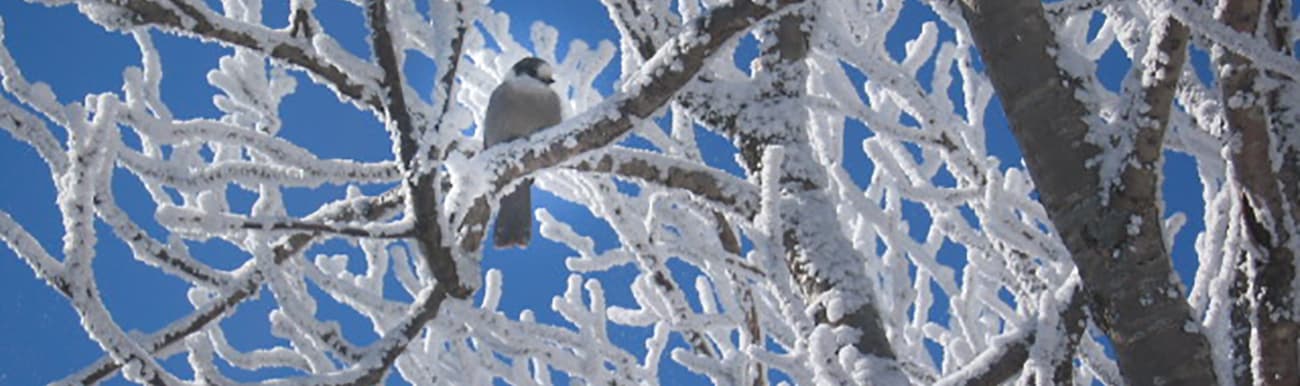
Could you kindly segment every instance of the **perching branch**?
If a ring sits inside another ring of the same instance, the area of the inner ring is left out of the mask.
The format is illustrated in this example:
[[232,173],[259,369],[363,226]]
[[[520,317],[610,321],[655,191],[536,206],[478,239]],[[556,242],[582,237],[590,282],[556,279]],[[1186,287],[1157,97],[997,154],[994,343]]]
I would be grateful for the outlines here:
[[[646,118],[661,107],[701,69],[708,58],[720,47],[755,22],[801,1],[797,0],[781,0],[770,6],[759,5],[747,0],[741,0],[714,9],[692,22],[683,32],[667,43],[632,77],[630,90],[615,95],[585,113],[529,137],[526,144],[518,141],[511,145],[493,147],[475,156],[470,162],[477,165],[488,165],[488,183],[495,191],[504,188],[514,181],[540,169],[556,166],[575,156],[605,147],[621,138],[633,128],[635,122]],[[459,225],[462,251],[478,250],[490,213],[486,199],[477,199]]]

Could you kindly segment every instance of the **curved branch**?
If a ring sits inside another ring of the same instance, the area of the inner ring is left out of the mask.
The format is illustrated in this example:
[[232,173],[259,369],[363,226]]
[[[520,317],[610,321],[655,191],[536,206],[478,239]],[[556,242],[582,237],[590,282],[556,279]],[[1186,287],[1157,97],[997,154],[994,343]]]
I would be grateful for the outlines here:
[[573,169],[587,172],[608,173],[623,177],[657,184],[669,188],[685,190],[700,198],[729,208],[738,215],[749,218],[757,215],[759,204],[759,192],[752,184],[724,172],[684,160],[646,151],[615,147],[592,156],[571,162],[568,166]]
[[[154,354],[163,352],[173,345],[227,316],[236,306],[254,295],[266,280],[265,273],[246,264],[232,280],[221,295],[183,318],[172,322],[166,327],[140,340],[140,346]],[[396,214],[403,201],[403,197],[398,190],[392,190],[381,196],[344,200],[324,206],[306,219],[325,222],[376,221]],[[89,366],[55,383],[60,384],[95,384],[114,374],[122,365],[105,355]],[[304,251],[320,237],[320,233],[300,233],[282,238],[272,249],[274,255],[272,262],[276,267]]]
[[10,103],[8,99],[0,98],[0,127],[7,131],[18,140],[28,143],[50,167],[52,173],[56,175],[64,173],[69,167],[69,162],[62,146],[42,120],[33,114]]
[[[783,0],[767,6],[746,0],[738,0],[728,5],[712,9],[710,13],[694,20],[683,32],[668,42],[631,78],[625,91],[614,96],[587,112],[532,136],[525,141],[491,147],[470,160],[473,165],[487,165],[488,185],[497,190],[507,187],[515,180],[541,169],[556,166],[576,156],[606,147],[621,138],[631,130],[636,122],[646,118],[664,105],[684,86],[690,81],[717,49],[754,23],[794,4],[802,3],[802,0]],[[476,199],[460,224],[462,251],[475,251],[480,246],[490,212],[486,198]]]
[[[130,24],[153,26],[161,30],[182,35],[189,35],[227,45],[248,48],[306,70],[340,94],[375,111],[383,111],[383,105],[378,86],[370,78],[357,76],[372,69],[345,68],[328,56],[344,54],[344,52],[321,52],[310,40],[295,37],[292,29],[273,30],[262,25],[241,22],[218,14],[205,7],[200,7],[189,1],[169,0],[166,5],[160,0],[79,0],[80,4],[115,8],[128,13]],[[353,63],[362,63],[360,59],[352,57],[344,59]]]

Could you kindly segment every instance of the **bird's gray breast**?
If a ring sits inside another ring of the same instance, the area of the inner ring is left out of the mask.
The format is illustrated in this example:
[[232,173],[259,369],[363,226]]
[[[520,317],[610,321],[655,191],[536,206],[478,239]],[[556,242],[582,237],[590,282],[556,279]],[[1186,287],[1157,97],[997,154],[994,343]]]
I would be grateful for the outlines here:
[[520,85],[505,82],[494,90],[490,98],[485,117],[484,143],[488,146],[526,136],[540,129],[558,124],[562,120],[561,105],[558,97],[552,90],[531,85]]

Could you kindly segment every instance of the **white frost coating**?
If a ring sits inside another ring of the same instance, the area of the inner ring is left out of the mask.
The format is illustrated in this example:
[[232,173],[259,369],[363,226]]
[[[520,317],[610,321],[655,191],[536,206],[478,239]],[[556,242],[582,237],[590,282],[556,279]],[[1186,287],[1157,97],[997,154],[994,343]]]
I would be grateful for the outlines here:
[[[1253,64],[1262,68],[1284,74],[1300,74],[1300,60],[1291,55],[1282,53],[1271,48],[1266,40],[1238,32],[1221,22],[1217,21],[1202,9],[1198,9],[1192,2],[1180,2],[1169,8],[1170,14],[1189,26],[1195,33],[1207,37],[1215,43],[1227,48],[1237,54],[1249,58]],[[1293,27],[1289,30],[1295,31]]]
[[[390,334],[376,344],[408,343],[388,374],[411,382],[551,384],[553,370],[576,383],[656,383],[663,361],[672,361],[719,384],[754,384],[774,370],[797,383],[928,384],[954,381],[992,367],[1002,347],[1032,330],[1039,334],[1022,379],[1044,368],[1063,336],[1053,329],[1074,269],[1020,161],[990,156],[985,121],[994,96],[991,82],[975,65],[978,52],[954,4],[890,1],[820,1],[804,10],[812,15],[809,56],[791,71],[770,58],[735,65],[742,43],[728,41],[677,96],[665,118],[639,122],[631,134],[651,143],[653,152],[613,146],[532,174],[538,187],[589,210],[596,224],[550,208],[537,209],[540,235],[571,250],[540,259],[564,258],[569,280],[542,317],[527,309],[515,319],[497,310],[513,298],[505,268],[480,273],[477,260],[458,262],[466,283],[482,282],[482,304],[447,299],[438,315],[410,338]],[[0,45],[0,126],[48,163],[68,230],[64,263],[47,254],[19,222],[0,211],[0,238],[54,288],[92,289],[96,237],[122,238],[136,259],[189,283],[194,312],[151,335],[121,333],[94,295],[71,300],[94,339],[115,357],[163,357],[184,352],[199,382],[231,382],[217,360],[245,370],[274,366],[301,370],[309,376],[270,383],[343,381],[380,365],[377,351],[350,343],[338,322],[317,316],[318,303],[326,297],[361,314],[363,327],[385,336],[404,327],[412,304],[388,296],[396,290],[420,301],[432,295],[433,267],[405,236],[415,222],[391,219],[404,208],[361,194],[358,185],[402,181],[397,163],[327,159],[281,136],[280,103],[299,88],[289,71],[303,71],[357,109],[373,110],[385,101],[379,65],[349,53],[315,20],[315,1],[293,0],[288,9],[307,12],[311,39],[261,24],[262,0],[222,0],[223,17],[203,4],[194,5],[212,26],[245,34],[253,47],[285,47],[349,75],[347,85],[245,44],[210,66],[218,116],[175,118],[160,91],[166,62],[151,40],[152,27],[130,25],[118,5],[84,0],[80,10],[107,27],[128,29],[141,51],[140,68],[125,69],[121,95],[92,95],[65,106],[48,85],[23,78],[19,61]],[[436,64],[435,84],[402,84],[402,91],[434,89],[432,104],[408,97],[421,152],[447,150],[414,172],[437,174],[451,189],[438,195],[444,242],[460,239],[454,220],[495,187],[489,178],[541,144],[581,145],[575,131],[597,120],[620,118],[612,106],[648,89],[647,68],[681,68],[670,48],[642,61],[637,38],[678,47],[698,42],[680,35],[723,1],[662,3],[605,0],[620,34],[617,41],[581,42],[539,21],[530,27],[531,53],[510,32],[510,17],[478,1],[431,1],[426,15],[416,11],[416,1],[392,0],[390,28],[401,55],[422,55]],[[1126,92],[1168,74],[1145,74],[1109,91],[1096,80],[1097,61],[1112,47],[1145,66],[1163,59],[1145,49],[1155,22],[1168,12],[1191,24],[1202,40],[1222,44],[1279,73],[1296,73],[1296,60],[1260,48],[1262,43],[1208,23],[1205,11],[1177,4],[1080,0],[1047,5],[1060,46],[1053,52],[1062,68],[1086,86],[1077,96],[1093,111],[1090,140],[1107,150],[1092,162],[1112,187],[1134,143],[1123,114],[1144,111]],[[1229,142],[1223,108],[1249,101],[1220,97],[1187,66],[1170,120],[1167,148],[1194,156],[1203,187],[1205,229],[1196,242],[1200,266],[1188,300],[1216,351],[1215,370],[1227,378],[1233,256],[1243,248],[1238,197],[1221,152]],[[476,130],[491,91],[514,62],[531,54],[552,62],[569,121],[530,140],[484,149]],[[230,344],[219,322],[258,287],[274,298],[270,334],[288,343],[244,352]],[[716,156],[695,137],[701,128],[741,146],[746,135],[780,145],[757,148],[762,174],[733,176],[703,161]],[[107,178],[122,172],[144,184],[168,240],[155,240],[119,208]],[[864,354],[855,346],[861,330],[823,322],[853,317],[863,304],[876,307],[895,360]],[[1090,330],[1073,357],[1077,383],[1116,383],[1123,379]],[[349,185],[347,197],[308,217],[291,218],[285,208],[287,188],[327,184]],[[210,252],[185,246],[196,239],[229,244],[244,252],[242,266],[227,272],[202,263]],[[828,265],[805,266],[787,261],[785,225],[797,220],[810,224],[796,252]],[[442,84],[458,26],[467,26],[452,88]],[[319,256],[306,248],[329,239],[347,240],[355,250]],[[1186,219],[1180,212],[1162,221],[1169,251]],[[622,60],[618,83],[604,86],[595,79],[618,54]],[[902,17],[906,7],[931,7],[939,20],[918,23]],[[233,206],[226,192],[233,187],[257,195],[251,208]],[[799,280],[811,274],[833,285],[810,296]],[[128,366],[128,379],[146,380],[157,364]],[[796,78],[791,98],[774,97],[773,83]],[[604,161],[615,172],[573,170],[578,162]],[[617,244],[598,251],[599,233],[607,224]],[[756,30],[760,50],[777,47],[769,31]],[[141,138],[138,149],[118,139],[124,129]],[[631,298],[615,298],[603,289],[627,286]],[[78,383],[108,358],[64,380]],[[632,165],[651,175],[621,175],[618,168]],[[111,237],[93,232],[95,220],[112,227]],[[799,192],[802,178],[817,186],[814,195]],[[1101,18],[1096,37],[1087,39],[1092,18]],[[1136,232],[1146,225],[1134,218],[1123,231]],[[626,327],[642,333],[643,339],[617,335]],[[71,140],[60,144],[54,130],[66,130]],[[622,91],[606,99],[597,86]],[[902,60],[888,54],[902,46]]]

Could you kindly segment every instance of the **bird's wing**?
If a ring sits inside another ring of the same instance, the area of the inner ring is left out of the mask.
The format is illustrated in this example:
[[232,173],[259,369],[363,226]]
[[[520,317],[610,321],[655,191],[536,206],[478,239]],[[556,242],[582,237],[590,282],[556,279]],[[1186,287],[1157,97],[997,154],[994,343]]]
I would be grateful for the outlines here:
[[563,119],[562,114],[562,107],[560,97],[553,91],[547,93],[542,97],[542,101],[539,105],[542,111],[539,111],[540,125],[536,130],[556,125],[560,123]]
[[510,134],[507,117],[507,113],[514,109],[512,98],[508,98],[505,84],[502,84],[493,91],[490,97],[489,103],[486,109],[483,130],[483,138],[485,147],[514,138]]
[[484,126],[484,145],[489,146],[526,136],[540,129],[558,124],[562,119],[562,109],[558,95],[549,89],[536,90],[504,83],[491,94],[485,117]]

